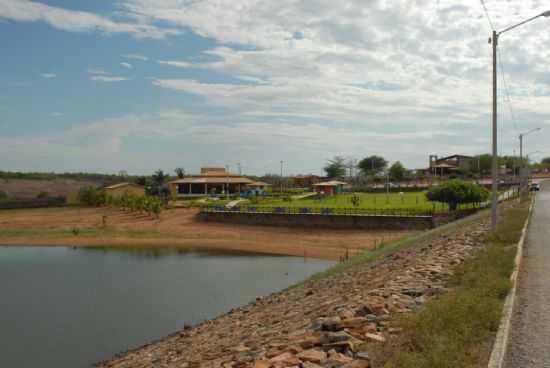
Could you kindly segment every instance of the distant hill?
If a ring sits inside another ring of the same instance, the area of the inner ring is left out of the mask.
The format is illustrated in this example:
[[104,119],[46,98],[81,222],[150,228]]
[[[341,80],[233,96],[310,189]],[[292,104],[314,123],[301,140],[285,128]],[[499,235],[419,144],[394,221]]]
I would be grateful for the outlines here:
[[103,186],[125,181],[133,181],[135,177],[121,177],[117,175],[113,175],[90,173],[32,173],[6,172],[0,171],[0,190],[12,198],[35,198],[39,193],[44,192],[51,196],[65,196],[78,192],[82,187],[93,186]]

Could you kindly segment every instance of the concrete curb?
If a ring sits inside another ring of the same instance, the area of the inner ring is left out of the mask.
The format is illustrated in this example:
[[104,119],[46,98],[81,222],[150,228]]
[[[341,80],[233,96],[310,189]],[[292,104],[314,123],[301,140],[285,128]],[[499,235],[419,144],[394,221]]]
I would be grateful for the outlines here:
[[533,199],[529,209],[529,213],[527,219],[523,228],[521,237],[517,245],[517,251],[515,259],[515,265],[514,270],[511,276],[512,287],[505,301],[503,308],[503,313],[499,327],[493,347],[488,365],[488,368],[502,368],[504,364],[504,360],[506,355],[510,331],[511,321],[514,309],[515,300],[517,291],[517,280],[521,265],[524,244],[529,223],[535,200]]

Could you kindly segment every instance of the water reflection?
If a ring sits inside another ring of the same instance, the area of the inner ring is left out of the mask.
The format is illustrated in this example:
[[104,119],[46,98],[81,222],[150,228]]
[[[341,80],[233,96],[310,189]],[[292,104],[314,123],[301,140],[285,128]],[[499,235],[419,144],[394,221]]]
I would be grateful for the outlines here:
[[329,267],[333,262],[329,261],[291,257],[253,254],[238,252],[171,249],[119,248],[0,247],[0,367],[90,367],[92,363],[108,358],[118,352],[131,349],[174,332],[178,329],[216,316],[256,298],[285,288]]

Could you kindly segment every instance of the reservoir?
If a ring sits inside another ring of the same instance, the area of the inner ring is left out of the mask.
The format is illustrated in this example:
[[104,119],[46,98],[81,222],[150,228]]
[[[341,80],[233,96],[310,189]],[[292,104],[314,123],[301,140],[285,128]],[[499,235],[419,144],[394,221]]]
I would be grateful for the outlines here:
[[179,250],[45,247],[0,247],[0,367],[13,367],[24,368],[45,367],[68,368],[89,367],[122,351],[138,347],[206,319],[212,318],[255,299],[283,289],[333,265],[332,261],[245,253],[183,251]]

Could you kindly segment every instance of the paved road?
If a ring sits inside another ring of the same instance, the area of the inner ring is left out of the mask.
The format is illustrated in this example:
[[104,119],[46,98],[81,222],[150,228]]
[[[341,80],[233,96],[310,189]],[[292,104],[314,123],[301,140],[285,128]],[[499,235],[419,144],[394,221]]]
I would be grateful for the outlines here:
[[518,291],[513,319],[510,339],[505,368],[550,368],[550,181],[542,185],[541,191],[537,195],[537,199],[527,236],[527,240],[522,267],[519,277]]

